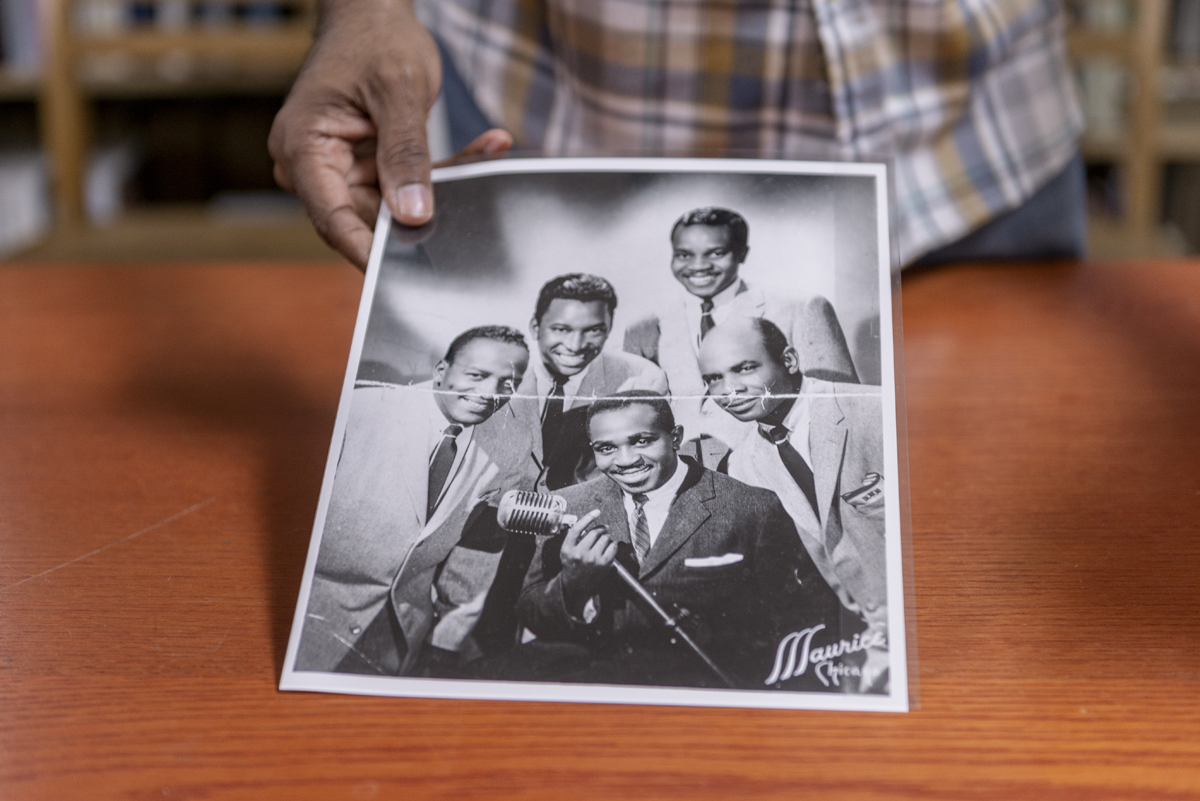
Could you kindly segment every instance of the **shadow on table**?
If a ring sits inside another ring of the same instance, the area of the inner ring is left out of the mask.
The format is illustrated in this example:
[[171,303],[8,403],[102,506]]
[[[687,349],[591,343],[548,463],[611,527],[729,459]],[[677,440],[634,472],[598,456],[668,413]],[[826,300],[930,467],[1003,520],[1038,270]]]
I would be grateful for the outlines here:
[[[214,323],[203,306],[153,290],[153,307],[180,307],[165,320],[161,313],[144,321],[142,364],[123,390],[123,406],[139,415],[154,415],[213,438],[216,456],[197,468],[215,471],[207,476],[184,464],[185,479],[209,490],[246,477],[245,495],[233,489],[232,513],[213,536],[212,547],[238,533],[234,541],[251,543],[236,550],[247,559],[235,575],[210,581],[216,593],[233,594],[235,581],[264,582],[276,677],[282,668],[334,423],[341,380],[329,367],[349,349],[350,331],[325,320],[315,326],[291,309],[271,309],[259,319],[228,318]],[[320,397],[298,380],[317,371],[330,374],[328,381],[318,382]],[[241,613],[252,627],[259,610],[231,608],[227,611],[234,620]],[[346,311],[329,302],[329,317],[343,323]],[[243,303],[246,315],[254,315],[253,303]],[[244,524],[244,532],[230,530]]]

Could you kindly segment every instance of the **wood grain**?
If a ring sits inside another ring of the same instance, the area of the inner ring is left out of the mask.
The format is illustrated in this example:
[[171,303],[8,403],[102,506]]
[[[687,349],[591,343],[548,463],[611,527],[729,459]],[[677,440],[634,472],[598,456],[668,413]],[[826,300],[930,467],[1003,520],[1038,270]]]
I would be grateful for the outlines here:
[[234,265],[151,268],[0,267],[0,795],[3,799],[722,798],[1158,798],[1200,796],[1200,262],[960,267],[906,277],[904,314],[920,708],[907,715],[693,709],[386,699],[276,692],[362,279],[346,267]]

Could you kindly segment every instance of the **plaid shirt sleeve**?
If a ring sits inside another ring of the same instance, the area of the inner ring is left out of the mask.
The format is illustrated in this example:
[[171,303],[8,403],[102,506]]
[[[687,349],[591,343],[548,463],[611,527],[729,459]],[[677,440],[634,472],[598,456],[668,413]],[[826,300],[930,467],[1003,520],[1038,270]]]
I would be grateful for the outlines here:
[[894,171],[896,244],[905,263],[958,238],[997,215],[1019,205],[1064,168],[1075,154],[1083,121],[1065,54],[1063,11],[1059,0],[423,0],[425,17],[446,46],[484,113],[514,134],[519,145],[553,155],[722,155],[793,159],[892,159]]

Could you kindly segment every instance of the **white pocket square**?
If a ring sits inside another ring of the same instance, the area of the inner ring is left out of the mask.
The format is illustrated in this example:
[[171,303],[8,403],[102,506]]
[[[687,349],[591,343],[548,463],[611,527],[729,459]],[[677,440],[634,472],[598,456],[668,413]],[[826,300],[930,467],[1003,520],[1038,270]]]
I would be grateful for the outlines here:
[[723,555],[718,556],[685,558],[684,563],[685,567],[700,568],[718,567],[738,563],[744,559],[743,554],[737,553],[728,553]]

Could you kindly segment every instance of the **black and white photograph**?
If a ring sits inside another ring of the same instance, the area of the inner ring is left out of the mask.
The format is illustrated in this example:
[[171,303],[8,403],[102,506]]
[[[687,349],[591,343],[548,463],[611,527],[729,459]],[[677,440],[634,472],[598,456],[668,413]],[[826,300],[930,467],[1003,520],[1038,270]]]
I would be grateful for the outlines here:
[[420,229],[380,216],[280,688],[398,696],[884,711],[908,709],[899,462],[887,173],[882,164],[662,159],[510,159],[434,170],[436,219]]

